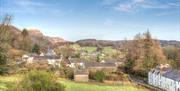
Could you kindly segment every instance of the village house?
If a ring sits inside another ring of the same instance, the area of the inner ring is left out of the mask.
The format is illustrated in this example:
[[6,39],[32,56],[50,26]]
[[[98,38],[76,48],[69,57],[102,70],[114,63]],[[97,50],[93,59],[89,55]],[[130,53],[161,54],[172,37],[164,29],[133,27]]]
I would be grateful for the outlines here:
[[159,67],[155,68],[150,71],[149,70],[148,77],[148,83],[153,86],[163,89],[167,91],[180,91],[180,71],[176,70],[172,70],[172,69],[167,66],[169,65],[160,65]]
[[114,59],[103,61],[101,62],[111,63],[115,63],[115,64],[117,67],[124,64],[125,60],[124,58],[120,58],[117,60],[118,59]]
[[116,71],[117,67],[116,62],[114,61],[110,62],[110,61],[105,62],[107,61],[103,62],[89,61],[83,61],[79,59],[70,59],[70,62],[69,67],[73,68],[74,70],[74,80],[80,82],[88,82],[89,80],[89,73],[90,71],[94,72],[98,71],[111,72]]
[[88,69],[90,71],[101,71],[102,70],[106,72],[111,72],[116,71],[117,67],[115,63],[113,62],[100,62],[102,63],[98,62],[85,62],[84,64],[87,70]]
[[68,58],[69,64],[66,65],[69,66],[71,68],[75,68],[77,66],[75,65],[79,65],[83,66],[85,61],[81,60],[77,58]]
[[88,82],[89,80],[89,71],[85,69],[80,69],[82,70],[76,69],[74,71],[74,81],[81,82]]
[[48,51],[45,55],[42,53],[39,55],[34,54],[28,55],[23,55],[22,57],[22,61],[24,61],[29,64],[36,62],[46,62],[50,65],[55,66],[53,67],[57,66],[60,67],[60,62],[62,61],[62,57],[60,57],[56,56],[55,52],[52,50],[48,50]]
[[122,58],[121,61],[118,61],[114,59],[104,61],[104,60],[100,62],[94,61],[90,61],[82,60],[78,58],[70,58],[67,60],[65,60],[69,62],[65,62],[68,64],[66,65],[72,68],[75,68],[76,65],[81,65],[82,66],[83,65],[87,68],[92,69],[90,68],[94,69],[98,68],[97,69],[101,68],[101,69],[105,68],[109,68],[116,69],[118,66],[123,64],[124,62]]

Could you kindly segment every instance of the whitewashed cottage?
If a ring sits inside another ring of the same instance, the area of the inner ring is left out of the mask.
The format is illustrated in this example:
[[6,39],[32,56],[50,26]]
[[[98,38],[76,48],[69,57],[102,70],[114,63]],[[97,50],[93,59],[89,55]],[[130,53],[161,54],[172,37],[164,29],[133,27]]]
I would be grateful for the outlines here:
[[40,55],[32,55],[34,54],[28,55],[24,55],[22,56],[22,60],[28,62],[26,63],[31,63],[39,61],[47,61],[48,63],[49,64],[55,66],[53,67],[57,66],[60,67],[60,64],[62,60],[62,56],[60,57],[56,56],[55,52],[53,50],[49,50],[48,48],[48,51],[45,55],[41,53]]
[[154,69],[153,68],[150,72],[149,70],[148,77],[148,83],[153,86],[163,89],[167,91],[180,91],[180,71],[176,70],[174,70],[170,69],[167,65],[162,65],[158,67]]

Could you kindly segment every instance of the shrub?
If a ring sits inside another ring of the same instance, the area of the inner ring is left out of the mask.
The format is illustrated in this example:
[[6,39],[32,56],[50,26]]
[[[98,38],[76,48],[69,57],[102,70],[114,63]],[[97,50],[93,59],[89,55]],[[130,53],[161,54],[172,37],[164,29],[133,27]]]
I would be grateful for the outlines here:
[[51,74],[45,71],[30,71],[18,84],[12,87],[10,87],[9,91],[65,91],[65,87],[61,84],[57,82],[56,83],[56,78]]
[[94,75],[93,77],[94,79],[95,80],[100,82],[104,82],[102,81],[104,80],[106,76],[104,72],[102,71],[97,71]]
[[106,76],[106,80],[118,81],[122,81],[123,79],[123,77],[116,74],[110,74]]
[[73,79],[74,77],[74,72],[72,68],[65,66],[65,64],[64,63],[60,64],[62,65],[59,69],[59,76],[64,78]]
[[0,46],[0,64],[1,66],[6,64],[7,62],[7,53],[5,49]]
[[74,77],[74,72],[71,68],[67,67],[68,68],[64,68],[64,73],[66,78],[73,79]]
[[91,71],[89,71],[89,79],[94,79],[95,72]]
[[114,72],[116,73],[107,74],[106,76],[106,80],[117,81],[129,81],[128,74],[126,74],[122,72]]
[[9,68],[7,67],[0,67],[0,75],[8,74],[9,70]]

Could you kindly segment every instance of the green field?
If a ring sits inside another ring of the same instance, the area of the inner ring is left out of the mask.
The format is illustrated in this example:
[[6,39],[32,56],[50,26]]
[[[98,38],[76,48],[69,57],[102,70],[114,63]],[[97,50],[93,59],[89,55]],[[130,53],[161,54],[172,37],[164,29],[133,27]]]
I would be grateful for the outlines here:
[[10,76],[0,76],[0,91],[3,90],[1,91],[5,91],[7,89],[7,85],[10,84],[12,84],[16,82],[21,78],[22,78],[22,75],[14,75]]
[[70,47],[77,51],[81,50],[86,51],[89,53],[91,53],[95,51],[96,51],[97,47],[87,46],[85,46],[81,47],[81,46],[77,44],[74,44],[70,45]]
[[[66,91],[149,91],[149,90],[141,88],[140,88],[133,86],[126,85],[125,87],[124,85],[118,86],[109,86],[105,84],[101,83],[97,83],[99,84],[95,83],[96,84],[91,83],[78,83],[71,81],[63,79],[59,79],[58,81],[64,85],[65,85],[66,89]],[[7,84],[13,84],[17,82],[21,77],[22,79],[22,76],[20,75],[15,75],[11,76],[0,76],[0,91],[3,90],[1,91],[5,91],[7,88]]]
[[82,47],[82,50],[87,51],[89,53],[91,53],[97,50],[97,47],[91,47],[85,46],[87,47]]
[[71,81],[63,80],[59,81],[64,84],[66,86],[66,90],[69,91],[148,91],[150,90],[135,87],[133,86],[122,86],[124,85],[118,86],[109,86],[104,84],[100,84],[94,83],[96,84],[88,83],[78,83]]

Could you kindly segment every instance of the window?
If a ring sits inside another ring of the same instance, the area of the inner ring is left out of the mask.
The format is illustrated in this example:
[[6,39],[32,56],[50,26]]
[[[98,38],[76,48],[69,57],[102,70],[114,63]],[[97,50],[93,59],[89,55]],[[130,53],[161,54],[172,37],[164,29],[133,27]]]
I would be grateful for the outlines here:
[[161,72],[157,72],[157,76],[159,73]]
[[174,81],[174,86],[176,86],[176,81]]
[[160,87],[162,85],[162,81],[160,81]]

